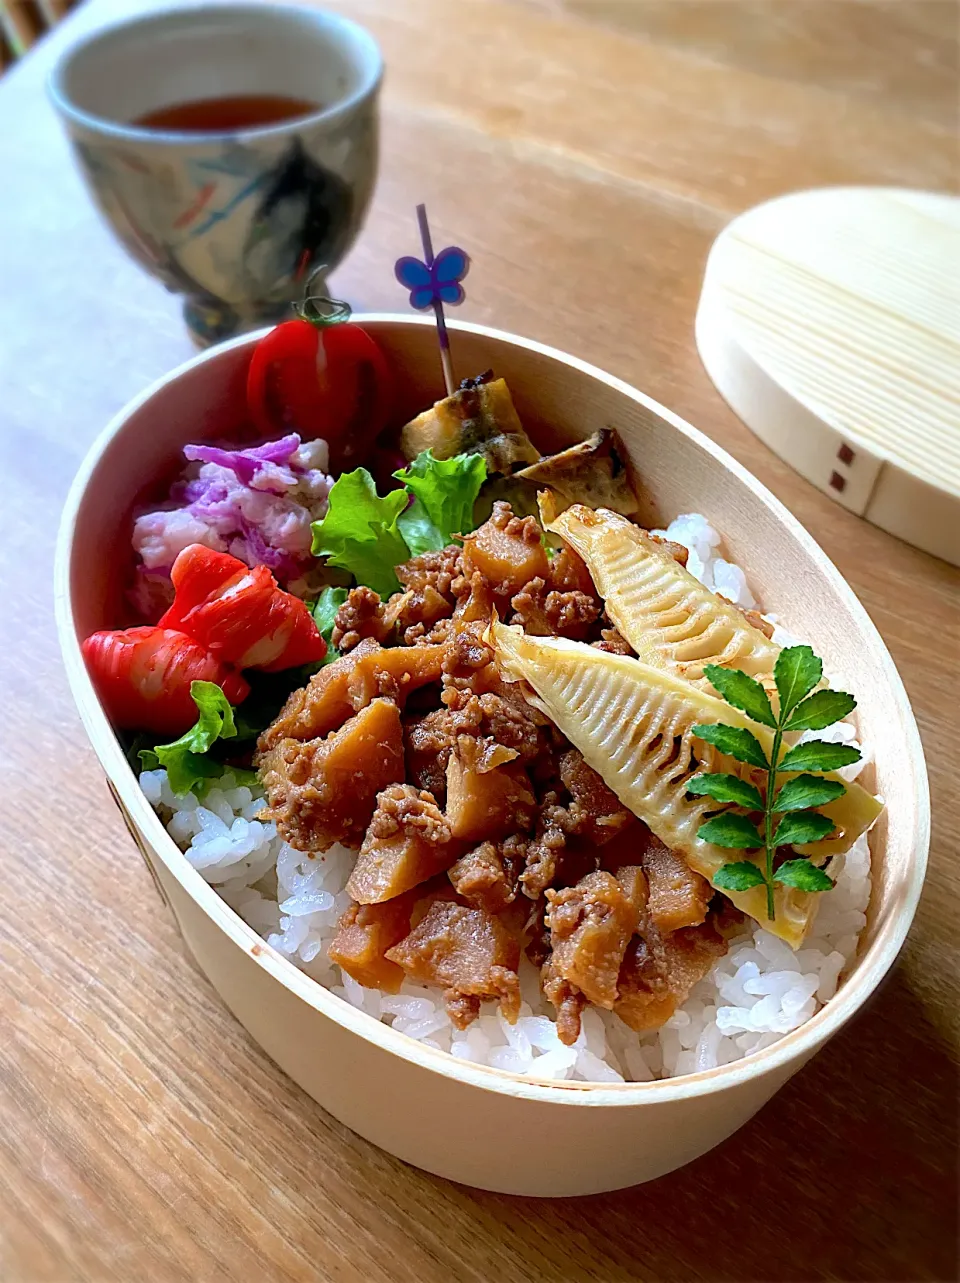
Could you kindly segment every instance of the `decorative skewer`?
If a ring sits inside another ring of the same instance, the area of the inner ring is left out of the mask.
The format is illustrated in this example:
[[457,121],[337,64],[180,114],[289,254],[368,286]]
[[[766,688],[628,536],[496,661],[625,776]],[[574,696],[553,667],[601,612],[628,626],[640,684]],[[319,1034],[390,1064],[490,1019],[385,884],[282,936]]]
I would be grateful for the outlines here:
[[416,208],[424,255],[424,262],[412,256],[402,257],[396,261],[395,272],[398,281],[410,291],[409,300],[411,306],[418,310],[424,310],[432,306],[435,313],[442,371],[448,397],[454,393],[456,385],[443,304],[460,305],[465,296],[461,283],[469,268],[469,257],[461,248],[454,246],[447,247],[434,256],[425,205],[420,203]]

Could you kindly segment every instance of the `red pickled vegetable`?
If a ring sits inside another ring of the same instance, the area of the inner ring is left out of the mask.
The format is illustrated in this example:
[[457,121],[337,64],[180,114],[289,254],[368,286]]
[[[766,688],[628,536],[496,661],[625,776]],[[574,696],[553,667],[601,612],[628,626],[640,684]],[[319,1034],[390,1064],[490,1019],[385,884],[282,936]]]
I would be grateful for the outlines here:
[[241,674],[231,669],[193,638],[178,630],[159,626],[146,626],[120,630],[95,632],[82,643],[82,652],[103,704],[112,721],[122,729],[139,729],[177,736],[191,727],[197,719],[197,708],[190,694],[191,683],[196,680],[210,681],[220,686],[230,703],[236,705],[248,696],[249,686]]
[[180,629],[196,639],[219,660],[239,668],[257,668],[270,673],[319,661],[326,654],[326,645],[303,601],[279,588],[272,573],[263,564],[252,569],[234,557],[195,543],[180,552],[170,573],[175,590],[175,601],[160,620],[160,627]]
[[278,325],[256,345],[248,372],[247,397],[249,411],[264,434],[295,431],[305,438],[323,437],[329,445],[331,471],[339,471],[362,464],[388,419],[392,400],[392,381],[388,364],[376,341],[360,326],[352,323],[316,324],[304,319],[294,319]]

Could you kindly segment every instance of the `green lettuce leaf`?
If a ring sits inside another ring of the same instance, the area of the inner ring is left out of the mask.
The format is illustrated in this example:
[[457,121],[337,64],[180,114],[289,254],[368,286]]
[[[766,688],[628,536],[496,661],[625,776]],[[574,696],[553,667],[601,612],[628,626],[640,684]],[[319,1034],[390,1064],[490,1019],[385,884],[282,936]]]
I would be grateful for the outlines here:
[[450,541],[445,538],[429,517],[422,502],[414,495],[411,502],[398,519],[398,527],[412,556],[418,556],[426,552],[438,550],[446,546]]
[[349,591],[345,588],[328,586],[323,589],[312,610],[313,617],[318,629],[327,645],[327,651],[321,663],[322,667],[339,658],[339,651],[332,646],[331,637],[338,609],[346,600]]
[[476,454],[461,454],[445,460],[437,460],[429,449],[420,453],[408,467],[392,474],[415,496],[414,502],[400,517],[399,526],[412,555],[438,550],[450,544],[456,535],[470,533],[475,527],[473,515],[475,502],[486,477],[487,468],[483,458]]
[[360,584],[371,588],[386,598],[400,587],[394,568],[408,559],[409,551],[396,523],[410,500],[405,490],[392,491],[382,498],[378,496],[370,473],[362,468],[341,475],[330,490],[328,512],[322,520],[312,524],[312,551],[314,555],[327,557],[330,564],[351,572]]
[[192,681],[190,691],[199,713],[197,723],[174,742],[139,751],[139,755],[143,770],[166,768],[171,790],[177,794],[185,794],[210,778],[219,775],[226,769],[223,764],[207,756],[208,751],[217,740],[237,737],[237,731],[233,709],[220,687],[210,681]]

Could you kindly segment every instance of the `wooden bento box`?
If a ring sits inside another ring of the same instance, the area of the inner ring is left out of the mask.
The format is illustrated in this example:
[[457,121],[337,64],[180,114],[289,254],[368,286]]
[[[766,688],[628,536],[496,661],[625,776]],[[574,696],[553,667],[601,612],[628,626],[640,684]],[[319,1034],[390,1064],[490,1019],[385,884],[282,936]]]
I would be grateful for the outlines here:
[[[644,485],[651,523],[692,511],[703,512],[724,536],[730,557],[745,568],[757,597],[855,688],[860,734],[875,756],[867,782],[887,805],[870,838],[874,871],[873,896],[857,962],[833,999],[808,1022],[769,1048],[733,1064],[667,1081],[596,1086],[577,1082],[536,1080],[473,1064],[421,1045],[333,995],[270,948],[189,865],[146,800],[99,703],[81,656],[80,640],[95,629],[112,626],[121,563],[129,547],[129,516],[142,491],[172,471],[184,443],[219,435],[241,412],[246,367],[257,333],[201,354],[160,380],[119,413],[93,445],[74,483],[63,514],[56,566],[57,621],[66,668],[82,719],[130,830],[196,961],[237,1018],[285,1072],[337,1119],[382,1148],[432,1173],[482,1188],[524,1195],[567,1196],[610,1190],[658,1177],[705,1152],[737,1129],[860,1008],[895,960],[914,914],[924,874],[929,836],[929,805],[924,761],[914,716],[892,660],[862,605],[812,538],[773,496],[738,463],[684,421],[624,382],[557,350],[482,326],[451,324],[458,368],[471,373],[491,367],[508,381],[521,419],[542,450],[557,448],[611,425],[621,434]],[[356,317],[374,336],[396,368],[401,410],[413,414],[441,395],[433,319],[375,314]]]

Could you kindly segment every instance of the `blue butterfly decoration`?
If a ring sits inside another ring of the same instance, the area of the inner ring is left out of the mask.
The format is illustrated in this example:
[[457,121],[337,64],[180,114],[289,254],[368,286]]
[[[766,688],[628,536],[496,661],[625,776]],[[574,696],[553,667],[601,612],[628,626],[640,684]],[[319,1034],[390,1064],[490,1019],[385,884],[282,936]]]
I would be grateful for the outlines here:
[[395,274],[398,281],[410,291],[409,302],[414,309],[424,310],[438,303],[454,305],[460,304],[465,297],[461,282],[469,268],[469,257],[461,248],[452,246],[441,250],[429,265],[412,256],[402,257],[395,264]]

